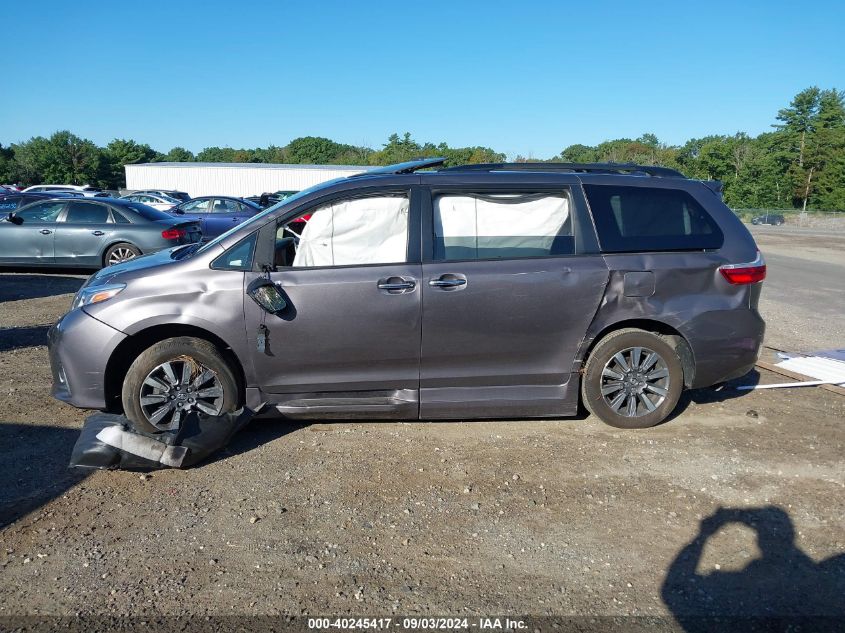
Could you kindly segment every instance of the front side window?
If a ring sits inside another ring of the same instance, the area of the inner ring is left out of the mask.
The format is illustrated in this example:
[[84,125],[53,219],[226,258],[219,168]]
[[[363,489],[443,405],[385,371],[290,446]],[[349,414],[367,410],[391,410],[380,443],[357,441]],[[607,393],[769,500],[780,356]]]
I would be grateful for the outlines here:
[[337,200],[311,210],[278,229],[276,241],[276,265],[298,267],[346,266],[355,265],[401,263],[406,263],[409,225],[409,199],[407,194],[390,194]]
[[66,203],[58,201],[51,201],[49,202],[36,203],[23,208],[15,214],[26,222],[55,222]]
[[543,257],[573,254],[575,245],[572,230],[570,197],[562,193],[447,193],[433,196],[434,259],[438,261],[473,259]]
[[603,252],[626,252],[703,250],[720,248],[723,242],[723,234],[712,218],[687,191],[652,187],[634,187],[603,185],[584,185],[597,230]]
[[98,224],[107,223],[109,218],[108,209],[103,205],[87,202],[75,201],[69,203],[68,212],[65,219],[65,223],[88,224]]

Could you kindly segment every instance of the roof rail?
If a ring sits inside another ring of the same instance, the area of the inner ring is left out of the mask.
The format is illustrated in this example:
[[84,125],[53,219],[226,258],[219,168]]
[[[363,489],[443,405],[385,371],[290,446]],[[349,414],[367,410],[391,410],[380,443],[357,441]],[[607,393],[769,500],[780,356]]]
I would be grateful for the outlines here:
[[675,178],[687,178],[684,174],[674,169],[657,166],[646,166],[628,163],[576,163],[554,162],[527,162],[523,163],[494,163],[472,164],[446,168],[439,171],[457,172],[462,171],[548,171],[578,173],[593,173],[637,175],[641,174],[654,177]]
[[373,175],[408,174],[423,169],[442,166],[446,160],[445,158],[422,158],[396,164],[376,168],[348,177],[351,178]]

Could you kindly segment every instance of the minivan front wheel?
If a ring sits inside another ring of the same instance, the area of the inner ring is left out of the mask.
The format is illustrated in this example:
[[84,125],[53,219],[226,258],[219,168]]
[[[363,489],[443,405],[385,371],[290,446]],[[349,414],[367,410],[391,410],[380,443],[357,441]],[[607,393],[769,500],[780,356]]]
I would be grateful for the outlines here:
[[600,341],[592,351],[586,364],[582,382],[582,398],[589,411],[611,426],[630,429],[651,427],[663,421],[674,410],[683,389],[683,369],[676,350],[666,339],[658,334],[638,329],[628,328],[610,334]]
[[191,337],[175,337],[158,342],[140,354],[131,365],[124,380],[122,391],[122,401],[125,414],[139,430],[152,433],[177,430],[186,416],[194,410],[211,416],[232,412],[238,405],[238,383],[231,369],[216,347],[207,341]]

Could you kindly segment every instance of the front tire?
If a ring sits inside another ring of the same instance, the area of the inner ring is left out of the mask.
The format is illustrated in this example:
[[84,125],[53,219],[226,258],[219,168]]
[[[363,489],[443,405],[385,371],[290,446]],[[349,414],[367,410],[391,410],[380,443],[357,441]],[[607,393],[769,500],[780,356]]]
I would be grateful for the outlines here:
[[239,401],[238,383],[232,370],[215,346],[208,341],[191,337],[175,337],[156,343],[140,354],[131,365],[124,380],[122,390],[122,401],[125,414],[137,429],[149,433],[158,433],[177,430],[185,416],[193,410],[209,415],[221,415],[235,410]]
[[582,398],[588,410],[610,426],[628,429],[646,428],[654,426],[665,420],[675,408],[682,392],[684,379],[681,361],[675,349],[666,338],[658,334],[634,328],[628,328],[611,333],[601,340],[592,351],[586,364],[582,381]]

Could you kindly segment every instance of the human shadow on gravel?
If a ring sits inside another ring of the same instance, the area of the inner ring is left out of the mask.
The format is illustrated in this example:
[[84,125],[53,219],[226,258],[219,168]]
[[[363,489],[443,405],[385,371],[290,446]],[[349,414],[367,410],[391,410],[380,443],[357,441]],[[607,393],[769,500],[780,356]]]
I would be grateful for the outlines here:
[[86,279],[56,275],[38,274],[0,274],[0,302],[47,297],[64,294],[76,293]]
[[[661,591],[662,599],[685,631],[831,630],[845,623],[845,552],[816,562],[796,546],[794,526],[787,512],[779,506],[746,509],[719,508],[713,515],[702,520],[698,535],[681,550],[668,569]],[[761,556],[737,571],[698,571],[704,548],[708,540],[725,526],[733,524],[745,525],[755,532]]]
[[6,422],[0,422],[0,444],[3,448],[0,463],[0,529],[14,522],[59,496],[84,479],[88,474],[68,469],[71,451],[79,435],[79,429]]
[[0,330],[0,352],[29,347],[33,347],[47,345],[48,337],[49,325],[42,325],[38,326],[6,328]]

